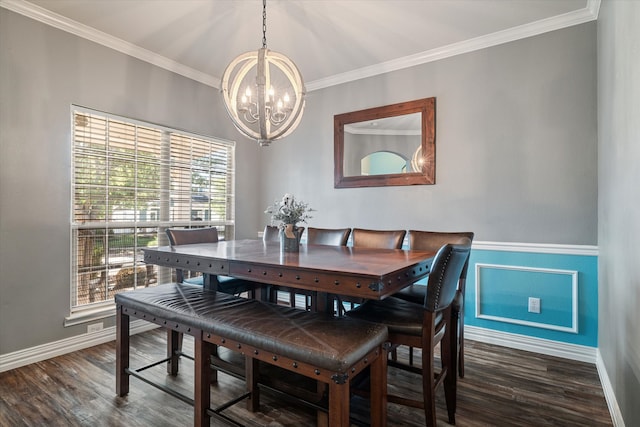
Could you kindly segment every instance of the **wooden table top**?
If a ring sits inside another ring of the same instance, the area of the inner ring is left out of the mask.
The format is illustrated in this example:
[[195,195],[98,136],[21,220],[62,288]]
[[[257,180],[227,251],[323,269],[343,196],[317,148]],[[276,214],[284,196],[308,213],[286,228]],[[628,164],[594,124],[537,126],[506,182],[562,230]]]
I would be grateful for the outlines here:
[[398,250],[302,244],[299,253],[281,253],[279,243],[259,240],[234,240],[211,243],[161,247],[143,249],[147,263],[217,275],[226,275],[265,283],[276,284],[315,291],[373,299],[381,299],[428,275],[430,264],[436,253],[423,251]]

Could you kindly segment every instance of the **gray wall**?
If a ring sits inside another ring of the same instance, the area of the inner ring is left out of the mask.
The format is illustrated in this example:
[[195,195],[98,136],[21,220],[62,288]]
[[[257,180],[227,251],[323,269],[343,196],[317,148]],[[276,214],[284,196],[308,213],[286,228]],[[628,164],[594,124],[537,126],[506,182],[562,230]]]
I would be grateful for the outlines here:
[[[63,320],[69,311],[70,107],[71,103],[237,141],[237,238],[254,237],[269,219],[262,211],[285,192],[291,192],[317,209],[310,225],[457,230],[474,229],[478,240],[533,243],[596,244],[597,222],[596,94],[596,24],[591,23],[396,72],[308,93],[306,113],[299,128],[284,140],[262,149],[240,136],[230,124],[215,90],[0,8],[0,133],[0,355],[84,333],[84,325],[64,329]],[[437,184],[432,186],[347,189],[333,189],[333,114],[432,96],[437,96],[436,154]]]
[[[70,105],[74,104],[209,135],[235,140],[238,135],[227,119],[218,91],[122,54],[0,8],[0,341],[0,355],[86,332],[86,325],[64,328],[63,319],[70,314]],[[252,194],[262,165],[255,159],[259,152],[254,144],[237,144],[237,176],[236,191],[240,194]],[[243,198],[237,209],[238,223],[252,225],[245,230],[238,228],[238,237],[255,236],[254,225],[262,208],[254,198]]]
[[600,253],[599,260],[599,349],[626,426],[640,426],[640,275],[638,271],[640,232],[640,99],[640,1],[602,1],[598,22],[598,100],[599,199],[598,208],[599,216],[598,239]]
[[[264,205],[287,191],[307,201],[317,210],[310,224],[317,226],[353,226],[377,228],[410,228],[452,230],[469,229],[475,231],[477,240],[492,241],[596,245],[597,239],[596,49],[596,48],[596,25],[594,22],[396,72],[311,92],[301,125],[291,136],[263,151],[264,163],[268,165],[260,182]],[[432,96],[436,96],[436,185],[424,186],[351,189],[333,189],[333,115],[341,113]]]

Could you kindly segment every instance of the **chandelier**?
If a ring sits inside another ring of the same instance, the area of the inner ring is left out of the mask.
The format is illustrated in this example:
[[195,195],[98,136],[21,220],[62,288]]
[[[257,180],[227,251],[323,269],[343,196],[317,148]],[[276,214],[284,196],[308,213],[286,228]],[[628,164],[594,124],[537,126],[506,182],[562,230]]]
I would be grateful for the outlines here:
[[225,106],[232,121],[238,130],[249,138],[257,140],[260,146],[267,146],[273,141],[289,135],[298,125],[301,119],[304,106],[305,89],[301,74],[296,66],[289,58],[282,54],[267,49],[266,34],[266,0],[263,0],[263,30],[262,48],[257,51],[247,52],[236,57],[226,68],[221,79],[221,89],[223,93]]

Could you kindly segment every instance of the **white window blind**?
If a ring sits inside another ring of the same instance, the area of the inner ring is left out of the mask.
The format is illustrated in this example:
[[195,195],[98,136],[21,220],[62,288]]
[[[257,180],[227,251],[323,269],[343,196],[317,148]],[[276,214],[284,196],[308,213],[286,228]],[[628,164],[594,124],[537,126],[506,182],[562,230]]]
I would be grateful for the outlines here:
[[164,231],[169,227],[190,227],[217,226],[221,238],[233,238],[235,222],[234,201],[234,143],[202,136],[74,106],[73,111],[71,232],[72,236],[72,312],[111,303],[116,292],[154,285],[171,279],[169,270],[143,264],[143,247],[169,244]]

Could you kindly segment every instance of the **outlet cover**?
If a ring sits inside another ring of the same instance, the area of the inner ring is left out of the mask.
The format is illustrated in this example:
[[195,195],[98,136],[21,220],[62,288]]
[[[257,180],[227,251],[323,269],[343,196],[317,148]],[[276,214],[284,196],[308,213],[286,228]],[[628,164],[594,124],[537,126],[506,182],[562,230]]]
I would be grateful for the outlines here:
[[104,323],[101,322],[97,323],[91,324],[87,326],[87,333],[94,333],[102,330],[103,328],[103,324]]
[[541,301],[540,303],[540,298],[530,297],[529,296],[528,303],[528,311],[532,313],[540,313],[540,307]]

